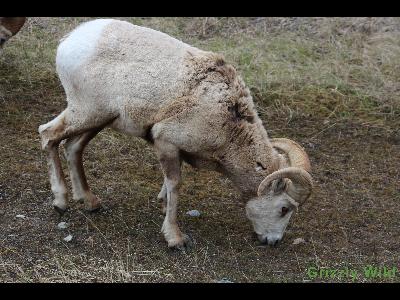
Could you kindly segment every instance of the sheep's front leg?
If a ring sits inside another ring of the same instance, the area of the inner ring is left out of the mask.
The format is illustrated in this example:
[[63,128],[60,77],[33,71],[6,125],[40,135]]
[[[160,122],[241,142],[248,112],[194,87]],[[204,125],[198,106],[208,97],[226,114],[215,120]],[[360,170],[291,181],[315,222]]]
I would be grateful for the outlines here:
[[166,215],[161,230],[168,244],[168,247],[182,249],[191,245],[190,239],[187,235],[182,233],[179,228],[177,222],[177,213],[178,191],[181,178],[181,165],[179,155],[179,149],[175,146],[167,142],[156,140],[155,143],[155,148],[164,176],[164,182],[167,196]]
[[167,203],[167,192],[166,183],[166,179],[164,179],[164,182],[160,192],[159,193],[157,197],[158,200],[161,204],[161,208],[162,214],[166,215]]

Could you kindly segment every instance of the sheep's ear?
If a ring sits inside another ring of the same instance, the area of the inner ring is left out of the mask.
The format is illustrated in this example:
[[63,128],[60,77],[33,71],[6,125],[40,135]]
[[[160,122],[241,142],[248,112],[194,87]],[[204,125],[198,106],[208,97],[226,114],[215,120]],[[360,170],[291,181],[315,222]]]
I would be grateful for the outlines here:
[[229,112],[232,114],[232,118],[234,122],[238,122],[240,121],[242,117],[239,111],[239,107],[238,103],[236,103],[232,106],[228,107]]
[[279,194],[285,191],[287,186],[287,181],[283,178],[279,178],[281,179],[274,180],[271,185],[271,189],[274,193],[275,194]]
[[275,194],[279,194],[287,190],[287,180],[284,178],[277,178],[279,179],[272,180],[267,183],[266,184],[265,180],[261,183],[258,189],[258,196],[266,195],[272,191],[274,195]]

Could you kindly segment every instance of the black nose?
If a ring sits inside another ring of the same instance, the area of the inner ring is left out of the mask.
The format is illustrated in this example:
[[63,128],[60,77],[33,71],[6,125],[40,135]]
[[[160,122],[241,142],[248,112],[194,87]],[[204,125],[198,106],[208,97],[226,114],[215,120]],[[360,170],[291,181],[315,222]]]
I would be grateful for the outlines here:
[[280,240],[281,239],[273,239],[275,238],[268,239],[267,236],[264,236],[257,234],[257,237],[261,245],[268,245],[274,247],[275,247],[279,244]]
[[6,39],[4,38],[0,38],[0,45],[3,45],[6,41]]
[[268,240],[268,239],[266,236],[261,242],[262,245],[268,245],[273,247],[277,247],[278,243],[279,245],[280,240]]
[[262,235],[258,235],[257,233],[257,237],[261,245],[268,245],[268,241],[267,237],[263,237]]

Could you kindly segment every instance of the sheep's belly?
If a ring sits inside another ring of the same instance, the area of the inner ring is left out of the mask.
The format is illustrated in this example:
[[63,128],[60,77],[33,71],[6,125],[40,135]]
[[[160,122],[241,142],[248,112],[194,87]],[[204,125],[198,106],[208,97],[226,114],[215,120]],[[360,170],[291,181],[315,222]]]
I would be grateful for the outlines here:
[[132,118],[122,117],[124,116],[119,116],[111,123],[109,127],[121,133],[126,134],[132,136],[140,137],[144,137],[146,135],[147,131],[147,126],[131,119]]

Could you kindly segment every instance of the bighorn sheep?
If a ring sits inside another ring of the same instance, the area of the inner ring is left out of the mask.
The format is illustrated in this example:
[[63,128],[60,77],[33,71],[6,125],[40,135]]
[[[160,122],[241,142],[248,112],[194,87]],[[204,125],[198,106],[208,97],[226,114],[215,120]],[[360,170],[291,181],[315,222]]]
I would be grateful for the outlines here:
[[233,67],[225,62],[224,58],[217,54],[200,50],[160,32],[123,21],[108,19],[99,19],[82,24],[62,40],[58,48],[56,58],[56,68],[67,97],[68,107],[53,120],[39,127],[43,150],[47,150],[51,188],[55,198],[52,205],[61,213],[67,208],[67,190],[58,152],[58,144],[65,139],[65,155],[70,173],[74,200],[84,201],[87,210],[96,210],[100,205],[100,201],[90,190],[85,177],[82,162],[82,150],[103,128],[108,127],[130,135],[143,138],[153,145],[164,175],[164,182],[158,197],[162,204],[165,217],[161,230],[169,246],[180,248],[190,244],[190,239],[178,228],[177,217],[178,186],[181,179],[181,162],[184,161],[196,168],[206,168],[218,171],[232,180],[247,201],[246,212],[261,242],[275,245],[282,237],[294,209],[308,198],[312,189],[309,159],[302,147],[288,139],[270,139],[257,114],[249,91]]
[[26,17],[0,17],[0,51],[7,40],[20,31],[26,20]]

